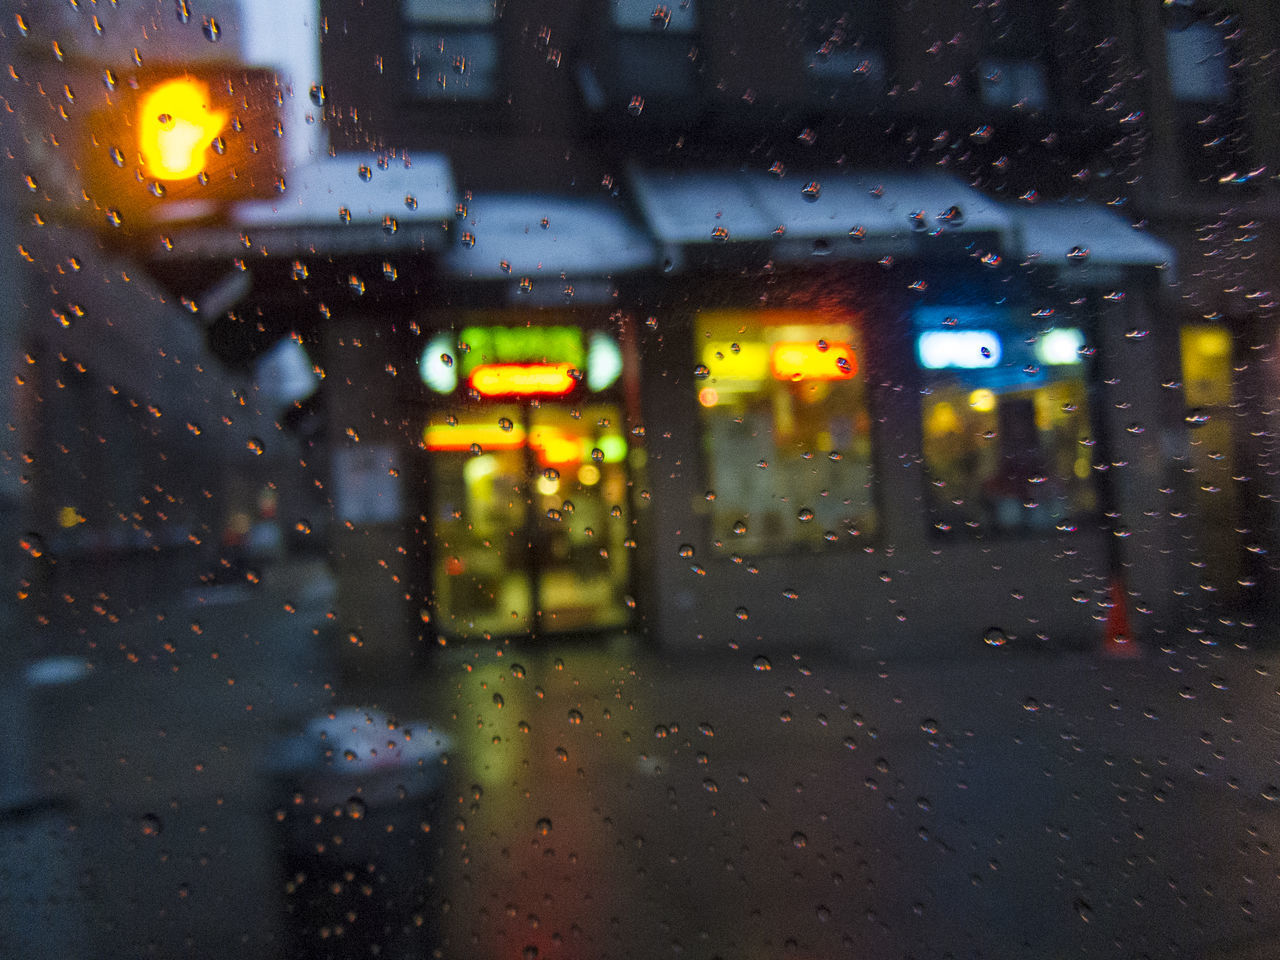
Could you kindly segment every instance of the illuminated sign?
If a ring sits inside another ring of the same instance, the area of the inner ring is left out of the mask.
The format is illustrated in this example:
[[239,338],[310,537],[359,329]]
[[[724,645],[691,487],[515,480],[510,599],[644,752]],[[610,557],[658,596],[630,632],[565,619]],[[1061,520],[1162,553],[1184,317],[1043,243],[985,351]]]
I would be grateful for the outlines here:
[[523,364],[501,363],[476,366],[469,374],[468,383],[479,394],[486,397],[558,396],[571,392],[577,384],[571,364]]
[[766,343],[754,341],[713,341],[704,345],[702,352],[702,361],[722,389],[732,389],[735,382],[747,387],[753,387],[766,377],[769,369],[769,348]]
[[508,430],[495,423],[469,423],[456,425],[436,424],[428,425],[424,431],[424,443],[427,449],[435,451],[469,451],[476,446],[482,451],[513,450],[523,447],[526,440],[525,429],[514,425]]
[[138,147],[146,172],[158,180],[181,180],[194,177],[205,169],[207,157],[214,149],[214,143],[229,119],[229,112],[212,109],[208,84],[190,77],[180,77],[163,82],[146,93],[142,98],[137,117]]
[[857,372],[857,361],[853,349],[847,342],[805,341],[781,342],[773,344],[770,359],[771,372],[775,379],[787,381],[816,380],[850,380]]
[[1000,363],[1002,352],[998,334],[989,330],[960,330],[956,331],[931,331],[920,334],[917,343],[917,351],[921,365],[928,369],[941,369],[950,368],[973,369],[993,368]]
[[626,457],[628,448],[626,440],[618,434],[607,434],[592,440],[575,432],[549,427],[535,427],[529,433],[520,425],[473,421],[450,424],[429,424],[423,431],[424,446],[430,451],[450,451],[480,454],[521,449],[527,444],[537,452],[539,460],[542,464],[605,463],[622,462]]
[[459,359],[464,377],[481,365],[530,364],[551,364],[582,369],[586,361],[582,332],[579,328],[567,326],[468,326],[457,335],[462,353]]
[[211,217],[228,204],[251,199],[278,199],[285,186],[281,108],[285,97],[275,70],[213,64],[182,69],[144,70],[130,77],[112,78],[107,97],[86,112],[74,132],[76,161],[85,197],[113,231],[145,232],[161,222]]
[[442,332],[433,337],[419,358],[419,373],[423,382],[436,393],[447,394],[456,390],[460,377],[482,397],[557,396],[567,394],[582,380],[593,393],[604,390],[616,383],[623,370],[623,355],[615,337],[595,330],[584,343],[583,331],[573,326],[467,326],[456,334]]

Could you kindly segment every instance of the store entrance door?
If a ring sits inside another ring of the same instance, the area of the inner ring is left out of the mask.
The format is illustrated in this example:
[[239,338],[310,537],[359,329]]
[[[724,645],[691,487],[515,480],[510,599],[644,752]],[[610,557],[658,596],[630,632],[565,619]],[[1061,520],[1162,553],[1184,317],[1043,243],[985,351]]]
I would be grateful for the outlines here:
[[433,576],[437,631],[445,637],[478,638],[591,632],[623,626],[628,620],[627,594],[631,530],[626,461],[627,447],[618,407],[609,403],[573,404],[543,401],[487,406],[469,411],[465,417],[442,417],[428,425],[425,444],[432,453],[431,473],[435,518]]

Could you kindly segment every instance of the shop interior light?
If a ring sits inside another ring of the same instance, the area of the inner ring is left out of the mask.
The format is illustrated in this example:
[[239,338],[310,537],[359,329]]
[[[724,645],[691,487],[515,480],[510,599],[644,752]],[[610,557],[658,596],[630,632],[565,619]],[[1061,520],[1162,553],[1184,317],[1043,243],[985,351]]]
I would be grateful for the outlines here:
[[435,392],[443,394],[453,393],[457,385],[457,372],[455,360],[456,344],[453,335],[443,334],[432,338],[419,359],[419,375],[423,382]]
[[1000,363],[1002,354],[999,336],[992,330],[960,330],[956,331],[930,331],[920,334],[917,343],[917,352],[921,365],[927,369],[944,369],[949,368],[972,369],[992,368]]
[[597,446],[603,455],[603,461],[609,463],[621,462],[625,459],[627,451],[627,442],[621,435],[611,434],[599,438]]
[[623,365],[622,353],[616,340],[607,334],[599,332],[595,332],[590,335],[586,361],[587,367],[586,378],[588,388],[594,392],[603,390],[614,384],[622,373]]
[[1082,359],[1080,352],[1084,345],[1083,333],[1077,328],[1055,328],[1042,335],[1035,344],[1035,353],[1039,362],[1046,365],[1067,365],[1080,363]]
[[981,388],[971,392],[969,396],[969,406],[975,411],[981,413],[990,413],[996,409],[997,395],[990,389]]
[[820,340],[786,341],[773,343],[769,362],[774,379],[786,381],[819,380],[845,380],[853,378],[858,368],[856,355],[848,342],[828,342]]
[[149,175],[159,180],[182,180],[194,177],[205,168],[207,153],[227,122],[228,113],[212,109],[208,85],[191,77],[180,77],[160,84],[142,98],[138,115],[138,146]]
[[559,363],[555,364],[484,364],[473,369],[468,378],[469,386],[483,397],[560,396],[570,393],[577,384],[571,364]]

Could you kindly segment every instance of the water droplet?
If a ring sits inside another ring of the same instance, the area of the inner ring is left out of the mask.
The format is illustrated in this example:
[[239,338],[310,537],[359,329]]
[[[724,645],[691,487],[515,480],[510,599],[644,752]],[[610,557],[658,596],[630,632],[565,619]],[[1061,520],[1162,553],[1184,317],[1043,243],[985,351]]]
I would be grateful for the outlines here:
[[382,230],[388,235],[395,235],[398,231],[398,223],[397,219],[389,215],[385,215],[382,222]]
[[699,364],[694,368],[693,375],[695,379],[704,380],[710,376],[710,369],[704,364]]
[[727,228],[723,227],[717,227],[712,230],[711,238],[716,241],[721,242],[729,240],[730,234]]
[[163,824],[161,819],[156,815],[148,812],[139,819],[139,827],[143,836],[150,837],[155,837],[159,835],[163,832]]
[[362,280],[356,274],[351,274],[348,279],[348,287],[357,296],[363,295],[365,291],[365,286]]
[[445,353],[440,353],[439,359],[441,364],[446,367],[451,367],[454,361],[452,355]]
[[797,514],[797,519],[801,522],[808,522],[814,519],[815,514],[812,509],[805,507],[799,510]]
[[344,206],[341,206],[338,214],[340,222],[347,224],[351,224],[352,216],[350,209]]
[[990,646],[997,647],[1003,647],[1008,641],[1008,636],[1000,627],[992,626],[985,631],[983,638],[984,643]]
[[203,32],[207,40],[214,43],[219,42],[222,37],[222,30],[217,20],[212,17],[205,17],[202,26]]
[[404,201],[405,207],[411,211],[415,211],[418,206],[417,198],[410,194],[406,194]]
[[472,443],[469,448],[469,452],[474,456],[479,456],[483,454],[483,447],[478,443]]
[[794,847],[798,849],[804,849],[807,845],[807,837],[803,832],[797,831],[792,834],[791,842]]
[[189,22],[191,17],[191,13],[189,5],[185,0],[175,0],[175,13],[177,18],[180,23],[185,24]]
[[735,617],[740,620],[743,621],[747,620],[749,616],[749,611],[744,607],[738,607],[735,611]]
[[327,92],[324,86],[319,84],[313,84],[310,88],[309,94],[311,100],[315,106],[321,107],[327,102]]
[[643,96],[636,95],[631,97],[627,107],[628,113],[632,116],[638,116],[642,113],[645,103]]
[[265,449],[263,441],[259,438],[255,437],[251,437],[246,442],[246,448],[252,453],[257,456],[263,455]]
[[1066,255],[1068,260],[1075,263],[1082,263],[1088,259],[1090,255],[1089,247],[1073,246],[1068,251]]
[[514,426],[513,421],[509,418],[503,417],[498,419],[498,425],[503,432],[511,432]]
[[684,559],[692,559],[695,555],[695,548],[690,544],[681,544],[678,550],[678,555]]
[[492,696],[492,701],[500,710],[506,704],[501,694],[495,692]]
[[762,655],[757,655],[752,662],[753,669],[759,672],[764,672],[771,671],[772,667],[770,659],[766,656]]
[[542,474],[545,479],[549,481],[555,481],[560,478],[560,474],[558,470],[552,467],[548,467],[544,469]]
[[737,520],[732,527],[732,533],[737,536],[742,536],[746,534],[748,529],[747,524],[742,520]]
[[356,796],[352,796],[346,802],[344,809],[346,816],[352,819],[363,819],[366,815],[366,806],[364,801],[360,798]]
[[817,180],[806,183],[801,192],[804,199],[808,202],[815,202],[820,198],[821,192],[821,185]]

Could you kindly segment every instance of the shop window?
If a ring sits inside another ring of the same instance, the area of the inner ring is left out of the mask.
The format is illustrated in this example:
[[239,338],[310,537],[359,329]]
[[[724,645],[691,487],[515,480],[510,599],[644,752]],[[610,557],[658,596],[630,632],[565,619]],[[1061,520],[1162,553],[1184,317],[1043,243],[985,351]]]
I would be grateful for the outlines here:
[[1062,326],[1040,331],[1018,331],[1006,316],[932,306],[916,313],[916,351],[925,389],[922,407],[922,426],[929,518],[936,532],[1033,533],[1067,527],[1096,506],[1083,353],[1084,337],[1078,328]]
[[489,0],[405,0],[402,8],[410,89],[416,99],[447,102],[488,100],[495,96],[498,80],[499,45],[496,33],[495,8]]
[[801,311],[721,311],[702,313],[697,320],[699,402],[709,485],[707,500],[714,543],[726,551],[775,551],[845,542],[872,531],[875,523],[872,489],[870,426],[859,330],[854,316]]

